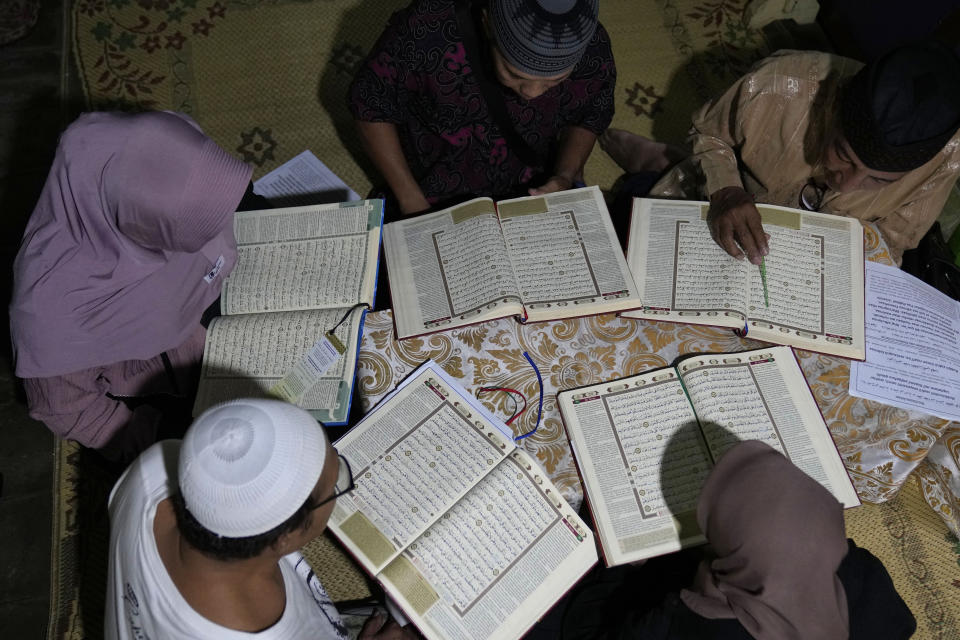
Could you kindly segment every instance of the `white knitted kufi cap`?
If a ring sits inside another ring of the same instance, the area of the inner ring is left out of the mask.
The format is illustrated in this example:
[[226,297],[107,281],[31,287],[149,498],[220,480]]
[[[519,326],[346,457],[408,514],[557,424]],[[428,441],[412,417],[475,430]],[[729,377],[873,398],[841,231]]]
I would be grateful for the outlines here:
[[215,534],[233,538],[246,537],[264,533],[285,522],[305,501],[315,487],[323,468],[327,448],[324,430],[309,413],[286,402],[261,399],[241,399],[218,405],[207,410],[196,419],[186,433],[179,458],[179,483],[186,507],[201,525]]

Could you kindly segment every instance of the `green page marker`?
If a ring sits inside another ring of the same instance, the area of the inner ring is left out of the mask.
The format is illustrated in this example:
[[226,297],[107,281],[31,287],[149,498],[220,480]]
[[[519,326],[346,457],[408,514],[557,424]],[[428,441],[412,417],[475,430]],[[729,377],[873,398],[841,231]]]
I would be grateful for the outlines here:
[[759,266],[763,289],[764,298],[765,306],[769,308],[769,303],[767,281],[767,277],[765,263],[765,258],[766,257],[762,258]]

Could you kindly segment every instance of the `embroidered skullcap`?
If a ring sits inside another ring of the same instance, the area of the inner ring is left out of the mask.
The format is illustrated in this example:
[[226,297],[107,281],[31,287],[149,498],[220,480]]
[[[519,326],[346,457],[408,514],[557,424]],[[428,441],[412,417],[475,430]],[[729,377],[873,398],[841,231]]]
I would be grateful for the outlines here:
[[841,124],[845,138],[864,165],[872,170],[896,172],[913,170],[928,162],[945,146],[960,126],[960,60],[954,52],[944,45],[934,42],[899,47],[862,68],[841,91]]
[[490,0],[488,13],[494,38],[499,50],[508,63],[521,72],[532,76],[547,77],[559,75],[576,65],[594,34],[597,24],[598,0]]
[[179,483],[186,507],[199,523],[212,532],[224,537],[239,538],[265,533],[289,519],[303,504],[315,487],[323,468],[327,449],[325,432],[315,419],[302,409],[280,401],[261,399],[239,399],[212,407],[199,416],[188,430],[182,444],[179,462]]

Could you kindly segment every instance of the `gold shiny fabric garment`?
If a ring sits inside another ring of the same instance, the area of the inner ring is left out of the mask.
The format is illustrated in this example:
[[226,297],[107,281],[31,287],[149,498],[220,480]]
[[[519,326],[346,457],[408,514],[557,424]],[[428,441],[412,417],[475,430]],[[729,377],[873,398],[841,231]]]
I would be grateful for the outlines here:
[[[666,174],[653,188],[652,195],[703,200],[722,187],[741,186],[755,197],[758,202],[800,208],[800,192],[810,179],[823,176],[822,153],[836,116],[835,106],[842,84],[859,70],[861,63],[828,53],[781,51],[761,61],[718,98],[704,105],[694,116],[689,139],[694,153]],[[819,210],[876,223],[894,259],[899,265],[903,250],[915,247],[938,216],[960,171],[960,132],[932,160],[878,191],[826,192]]]

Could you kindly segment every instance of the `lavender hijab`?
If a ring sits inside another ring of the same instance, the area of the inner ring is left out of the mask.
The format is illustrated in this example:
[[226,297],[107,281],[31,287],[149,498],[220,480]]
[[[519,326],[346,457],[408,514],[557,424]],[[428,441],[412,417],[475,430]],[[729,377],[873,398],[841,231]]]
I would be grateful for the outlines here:
[[28,223],[14,266],[14,287],[10,310],[11,330],[17,375],[22,378],[49,377],[125,360],[148,359],[183,343],[196,329],[202,313],[219,295],[222,282],[236,261],[236,246],[232,226],[233,215],[253,171],[204,135],[193,121],[181,114],[154,112],[141,114],[85,113],[62,134],[56,156],[38,203]]
[[836,572],[847,551],[842,506],[827,490],[766,444],[750,440],[734,446],[720,460],[707,479],[698,504],[698,521],[708,540],[713,557],[702,562],[692,588],[681,592],[681,598],[691,610],[707,618],[736,618],[753,637],[759,640],[816,638],[820,640],[847,639],[849,631],[846,594]]

